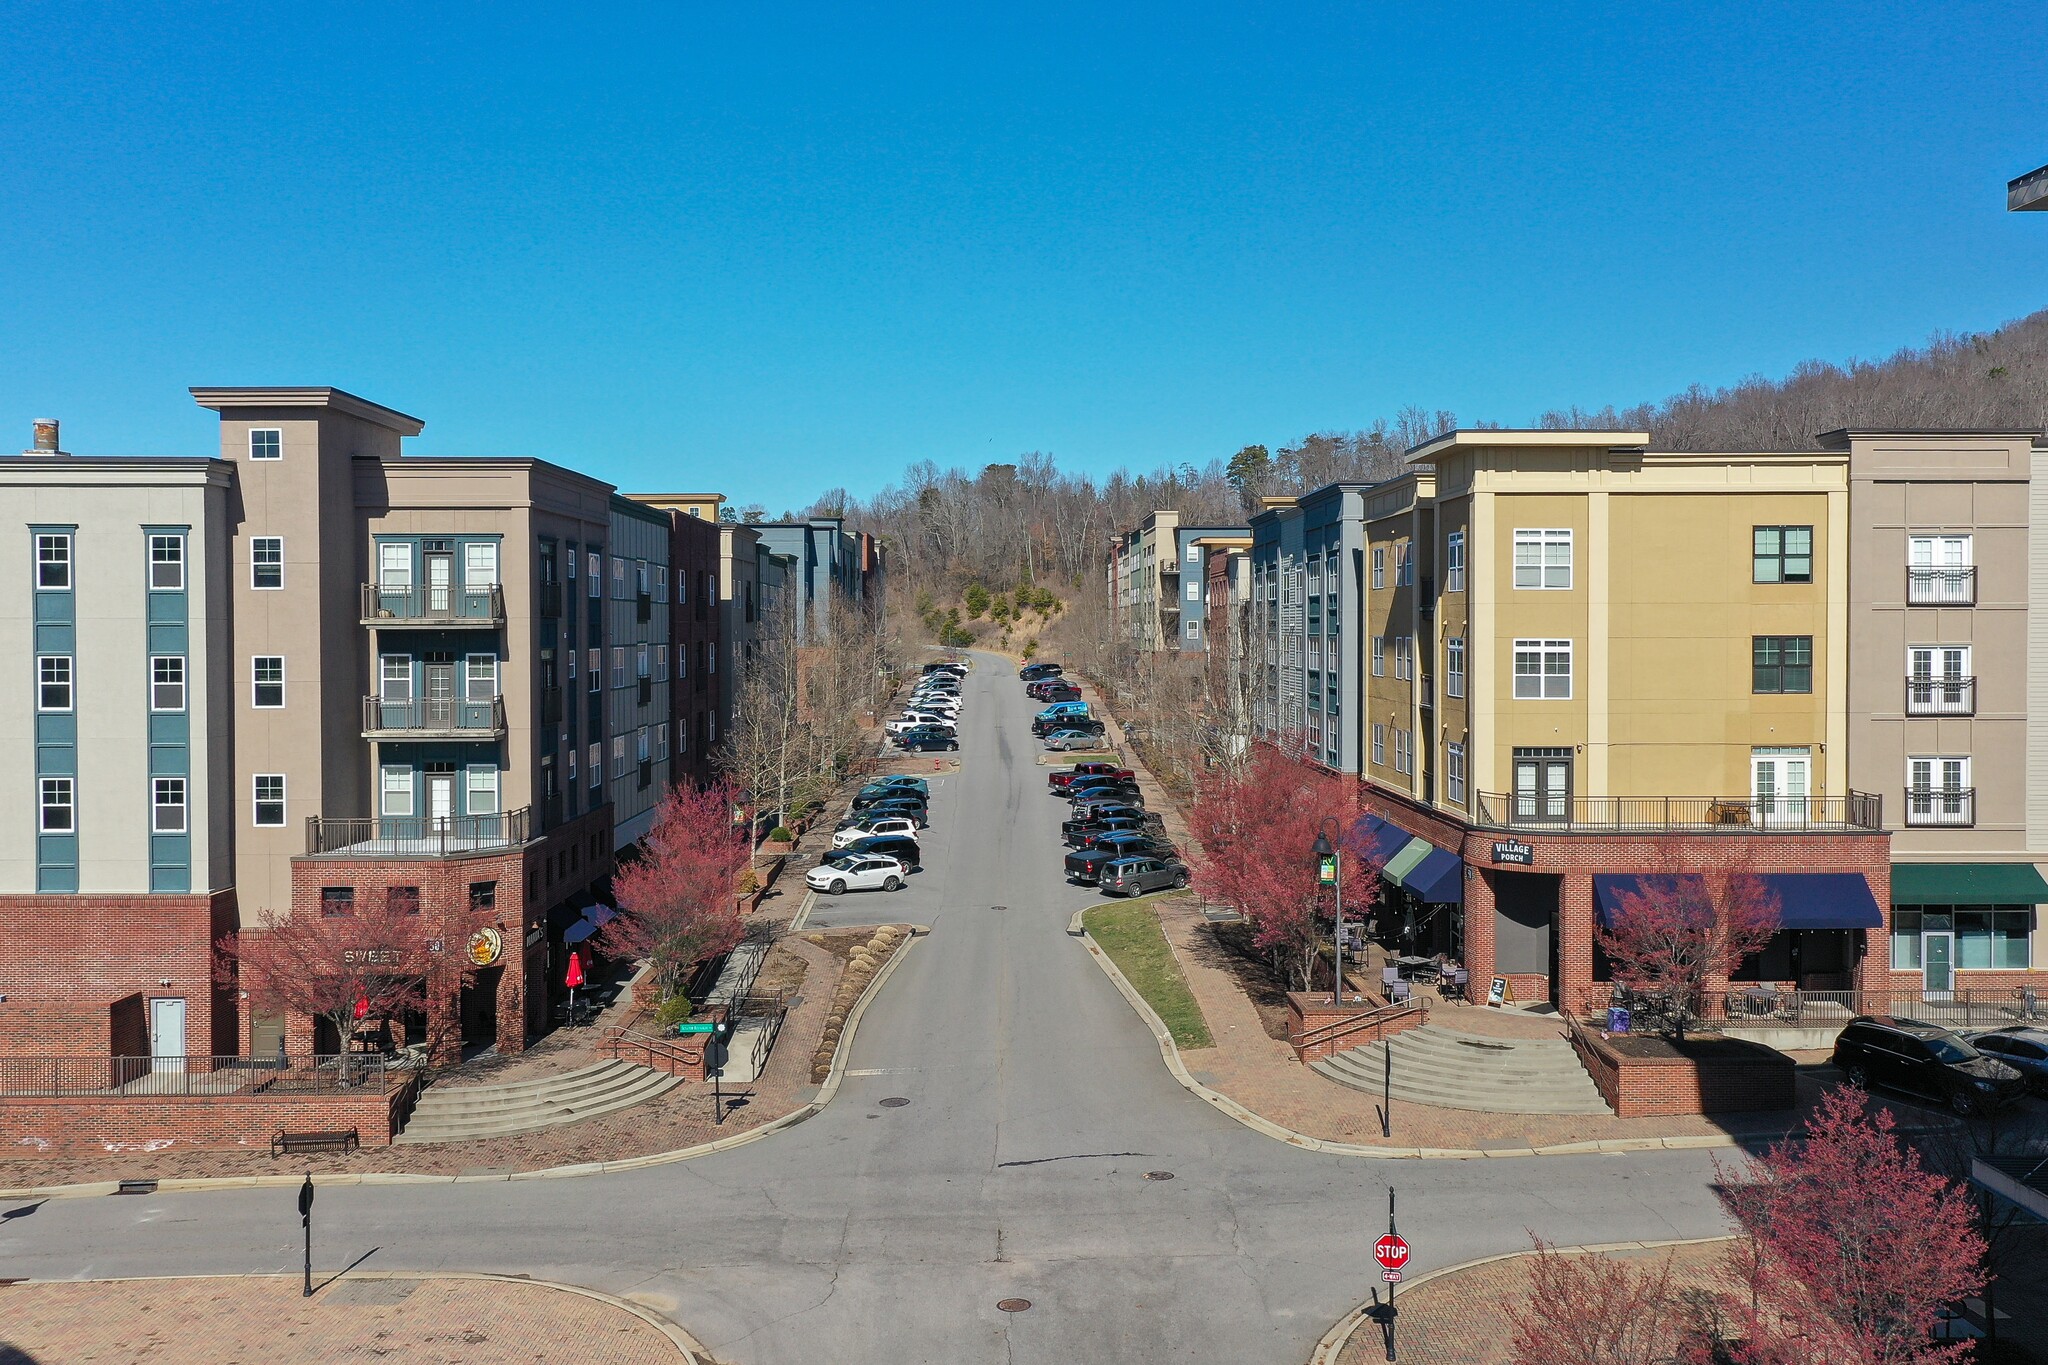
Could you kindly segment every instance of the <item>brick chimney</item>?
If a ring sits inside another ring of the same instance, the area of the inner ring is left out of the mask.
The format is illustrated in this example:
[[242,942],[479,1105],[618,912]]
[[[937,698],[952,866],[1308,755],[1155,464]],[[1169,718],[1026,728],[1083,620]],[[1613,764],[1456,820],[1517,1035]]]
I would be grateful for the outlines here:
[[69,453],[60,449],[60,422],[54,418],[38,418],[33,420],[32,449],[23,452],[24,455],[39,456],[63,456]]

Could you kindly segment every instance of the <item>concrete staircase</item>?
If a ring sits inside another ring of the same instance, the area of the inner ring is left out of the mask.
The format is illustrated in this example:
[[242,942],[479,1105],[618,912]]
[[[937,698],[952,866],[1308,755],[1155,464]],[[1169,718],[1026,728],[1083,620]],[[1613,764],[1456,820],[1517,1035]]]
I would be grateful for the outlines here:
[[1384,1048],[1392,1050],[1392,1097],[1414,1103],[1481,1112],[1604,1115],[1611,1113],[1569,1042],[1563,1039],[1513,1039],[1467,1034],[1434,1024],[1396,1034],[1385,1043],[1353,1048],[1310,1063],[1315,1071],[1341,1084],[1377,1096],[1384,1089]]
[[628,1108],[667,1092],[682,1080],[627,1061],[609,1060],[587,1067],[531,1081],[472,1087],[431,1087],[423,1093],[402,1133],[394,1140],[399,1143],[453,1142],[526,1133]]

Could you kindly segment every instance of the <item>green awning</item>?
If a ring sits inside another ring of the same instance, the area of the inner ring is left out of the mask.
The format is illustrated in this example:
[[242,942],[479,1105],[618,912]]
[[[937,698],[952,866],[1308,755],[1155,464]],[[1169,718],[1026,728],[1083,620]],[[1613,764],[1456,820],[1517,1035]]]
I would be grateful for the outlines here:
[[2048,884],[2033,865],[2022,863],[1958,863],[1950,864],[1899,864],[1891,868],[1891,896],[1894,904],[1973,905],[2048,903]]
[[1419,838],[1411,838],[1409,843],[1387,860],[1382,870],[1382,876],[1398,886],[1403,884],[1403,878],[1419,864],[1431,850],[1431,844]]

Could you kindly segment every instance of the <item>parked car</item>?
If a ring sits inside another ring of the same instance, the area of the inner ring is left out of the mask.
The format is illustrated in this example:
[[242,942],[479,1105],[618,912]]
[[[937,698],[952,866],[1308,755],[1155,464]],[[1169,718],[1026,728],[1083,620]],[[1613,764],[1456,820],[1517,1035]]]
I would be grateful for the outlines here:
[[1881,1085],[1946,1105],[1961,1117],[2000,1107],[2023,1094],[2027,1083],[2018,1069],[1985,1055],[1954,1031],[1924,1021],[1884,1016],[1860,1016],[1850,1021],[1836,1040],[1832,1060],[1850,1082],[1864,1088]]
[[852,800],[852,808],[857,811],[866,809],[883,801],[909,799],[915,800],[922,804],[926,799],[928,790],[921,781],[917,786],[894,783],[871,783],[861,788]]
[[1062,665],[1049,662],[1037,662],[1026,664],[1019,668],[1018,676],[1026,682],[1047,677],[1060,675],[1063,671]]
[[954,724],[952,719],[939,713],[916,710],[909,710],[899,717],[885,723],[885,731],[894,734],[928,725],[944,725],[950,727]]
[[957,751],[960,747],[957,736],[948,731],[934,727],[905,733],[895,737],[893,742],[901,749],[908,752]]
[[842,852],[830,856],[806,874],[806,884],[812,888],[837,896],[849,890],[880,890],[892,892],[901,888],[908,873],[904,864],[894,858],[875,854]]
[[1100,734],[1078,729],[1059,729],[1049,733],[1044,737],[1043,746],[1046,751],[1058,752],[1095,749],[1102,743]]
[[876,835],[861,838],[848,845],[844,851],[850,853],[875,854],[896,859],[913,873],[921,868],[921,850],[917,840],[907,835]]
[[1055,683],[1043,688],[1039,694],[1039,698],[1050,703],[1066,703],[1078,701],[1081,697],[1080,691],[1073,686]]
[[2037,1094],[2048,1095],[2048,1027],[2017,1025],[1990,1031],[1967,1033],[1963,1036],[1981,1052],[2020,1072],[2030,1090]]
[[956,715],[962,708],[958,698],[949,694],[921,694],[911,699],[908,704],[909,708],[923,710],[932,710]]
[[871,778],[865,787],[870,788],[885,786],[909,788],[923,795],[929,795],[929,783],[925,778],[904,774],[894,774]]
[[1190,877],[1185,866],[1176,859],[1151,856],[1136,856],[1111,860],[1101,869],[1097,884],[1104,894],[1131,897],[1161,890],[1185,888]]
[[907,795],[901,799],[880,803],[861,811],[854,811],[837,823],[836,829],[844,829],[876,819],[898,817],[910,820],[920,828],[928,823],[925,804],[914,797]]
[[861,838],[891,835],[901,835],[916,838],[917,826],[913,820],[899,816],[886,816],[861,821],[836,830],[832,838],[832,844],[835,849],[844,849]]
[[1147,812],[1131,815],[1111,815],[1087,822],[1071,837],[1064,840],[1072,847],[1085,849],[1093,846],[1107,836],[1124,833],[1138,833],[1158,837],[1163,829],[1163,822],[1159,816]]
[[922,671],[923,675],[928,676],[940,673],[948,673],[958,676],[964,676],[967,671],[967,666],[963,663],[956,661],[934,661],[923,664]]
[[1057,770],[1048,775],[1048,787],[1056,793],[1082,778],[1096,776],[1107,776],[1125,779],[1134,778],[1134,771],[1106,761],[1092,761]]
[[1043,701],[1049,701],[1054,700],[1046,695],[1048,690],[1061,686],[1058,679],[1042,679],[1026,684],[1025,691],[1027,696]]
[[1114,801],[1142,806],[1143,798],[1141,790],[1133,780],[1095,779],[1085,783],[1077,783],[1067,788],[1065,793],[1070,802],[1074,803]]
[[1082,716],[1059,717],[1034,719],[1032,729],[1035,736],[1041,738],[1055,730],[1070,730],[1099,737],[1106,733],[1106,723],[1093,718]]
[[1089,703],[1077,701],[1065,701],[1049,705],[1037,714],[1037,719],[1054,720],[1072,717],[1087,717],[1093,715]]
[[1102,803],[1062,823],[1062,840],[1070,847],[1084,847],[1091,838],[1116,831],[1120,827],[1155,830],[1164,826],[1160,818],[1139,808],[1121,803]]
[[1169,841],[1141,833],[1121,833],[1101,836],[1094,845],[1071,852],[1064,859],[1065,876],[1070,883],[1096,884],[1107,865],[1117,860],[1137,857],[1171,860],[1177,859],[1177,850]]

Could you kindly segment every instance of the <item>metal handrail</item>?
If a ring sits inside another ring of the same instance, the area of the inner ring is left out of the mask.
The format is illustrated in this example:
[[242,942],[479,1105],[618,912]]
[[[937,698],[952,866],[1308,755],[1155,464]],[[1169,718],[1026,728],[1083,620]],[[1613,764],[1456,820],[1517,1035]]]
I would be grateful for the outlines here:
[[1558,832],[1679,830],[1740,833],[1847,829],[1882,830],[1882,798],[1874,794],[1852,791],[1842,796],[1728,797],[1550,797],[1540,794],[1518,798],[1535,808],[1533,813],[1517,809],[1517,793],[1477,792],[1474,825],[1490,828]]
[[1426,1000],[1413,998],[1406,1002],[1390,1003],[1371,1011],[1333,1021],[1305,1031],[1293,1044],[1296,1048],[1307,1048],[1348,1036],[1369,1027],[1375,1029],[1379,1036],[1373,1041],[1384,1041],[1386,1027],[1397,1020],[1411,1014],[1429,1012]]
[[506,619],[502,586],[494,584],[475,588],[419,585],[387,586],[370,583],[361,585],[361,622],[372,625],[421,622],[499,625]]
[[506,727],[503,696],[494,696],[489,701],[443,698],[386,699],[376,694],[363,697],[363,729],[365,733],[393,731],[424,734],[489,736],[502,733]]
[[1974,787],[1932,787],[1928,788],[1908,788],[1905,794],[1905,822],[1908,827],[1936,827],[1967,828],[1975,825]]
[[1906,714],[1910,716],[1973,716],[1976,709],[1975,677],[1909,674],[1906,679]]
[[439,816],[307,817],[307,855],[343,853],[366,858],[448,855],[519,846],[529,841],[533,834],[532,808],[528,805],[505,813]]
[[605,1027],[600,1046],[609,1050],[615,1059],[626,1060],[619,1054],[628,1047],[647,1053],[647,1059],[643,1064],[654,1067],[654,1058],[658,1057],[671,1064],[670,1075],[676,1074],[672,1069],[675,1064],[699,1068],[705,1061],[705,1050],[702,1046],[692,1049],[678,1042],[640,1032],[625,1026],[615,1025]]
[[381,1055],[348,1053],[258,1057],[228,1055],[0,1056],[0,1096],[100,1096],[105,1095],[200,1096],[260,1094],[266,1097],[330,1096],[342,1090],[388,1089],[396,1072]]
[[1974,605],[1976,593],[1976,566],[1907,566],[1907,604],[1912,605]]
[[[1859,1015],[1904,1017],[1956,1028],[1992,1027],[2048,1019],[2048,990],[2020,987],[1985,990],[1963,989],[1932,993],[1922,990],[1810,990],[1782,987],[1774,983],[1730,982],[1725,989],[1708,992],[1685,1005],[1687,1027],[1723,1028],[1820,1027],[1843,1024]],[[1637,1027],[1652,1026],[1673,1012],[1671,1003],[1653,993],[1630,993],[1615,985],[1596,985],[1584,992],[1576,1018],[1591,1024],[1604,1023],[1609,1005],[1622,1005],[1638,1013]]]

